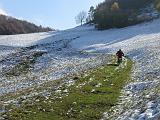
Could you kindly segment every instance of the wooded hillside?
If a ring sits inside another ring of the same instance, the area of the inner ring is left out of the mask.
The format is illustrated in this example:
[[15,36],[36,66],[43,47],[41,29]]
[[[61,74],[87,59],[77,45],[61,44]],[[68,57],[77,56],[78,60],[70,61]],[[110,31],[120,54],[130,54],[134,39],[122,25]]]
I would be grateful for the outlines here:
[[45,32],[54,30],[48,27],[45,28],[45,27],[35,25],[35,24],[25,21],[16,19],[17,18],[9,17],[4,15],[0,15],[0,35],[6,35],[21,34],[31,33],[40,32]]

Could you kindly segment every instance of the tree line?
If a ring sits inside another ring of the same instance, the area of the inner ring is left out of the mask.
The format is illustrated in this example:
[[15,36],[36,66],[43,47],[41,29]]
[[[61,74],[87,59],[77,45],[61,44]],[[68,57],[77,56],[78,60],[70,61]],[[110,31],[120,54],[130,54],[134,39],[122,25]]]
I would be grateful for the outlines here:
[[[78,15],[76,18],[77,23],[82,23],[80,24],[87,23],[93,23],[97,26],[95,27],[99,29],[120,28],[125,27],[127,26],[136,24],[142,22],[146,19],[151,19],[149,18],[139,18],[138,15],[140,15],[141,10],[152,4],[154,4],[156,8],[160,10],[160,0],[105,0],[105,1],[97,5],[95,9],[92,5],[89,10],[88,14],[84,12],[79,14]],[[83,16],[83,17],[80,16],[84,15]],[[144,17],[143,15],[142,17]]]

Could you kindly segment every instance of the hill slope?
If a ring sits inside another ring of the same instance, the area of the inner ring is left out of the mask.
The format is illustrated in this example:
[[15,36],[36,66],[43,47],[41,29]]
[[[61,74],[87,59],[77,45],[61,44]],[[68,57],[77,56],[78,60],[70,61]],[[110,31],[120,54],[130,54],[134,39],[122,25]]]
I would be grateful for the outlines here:
[[43,32],[52,31],[52,29],[47,27],[48,28],[43,28],[42,26],[38,26],[32,23],[30,23],[26,21],[19,20],[15,18],[3,15],[0,15],[0,35],[5,35],[20,34],[32,33],[39,32]]
[[[18,92],[19,90],[23,90],[34,87],[36,85],[40,85],[47,81],[51,81],[62,78],[67,75],[77,73],[75,72],[84,70],[88,67],[94,67],[100,64],[105,56],[105,54],[114,54],[120,47],[128,57],[135,61],[135,65],[132,72],[132,81],[126,85],[122,91],[122,95],[118,104],[114,107],[115,113],[110,115],[111,114],[107,114],[114,119],[113,120],[117,118],[121,120],[128,119],[139,120],[143,119],[147,120],[156,119],[160,118],[160,94],[159,90],[160,72],[160,24],[159,19],[150,22],[141,24],[134,26],[121,29],[113,29],[102,31],[98,31],[92,26],[83,26],[74,28],[69,30],[49,33],[31,34],[26,35],[0,36],[0,46],[4,48],[0,51],[1,56],[0,67],[0,96],[10,93]],[[19,76],[20,72],[14,72],[10,70],[17,67],[20,63],[26,60],[26,59],[35,64],[29,68],[30,72],[24,75],[20,75]],[[10,69],[9,75],[13,72],[15,76],[7,77],[3,76],[6,71],[7,73]],[[34,63],[32,56],[37,56],[41,55],[41,57],[34,59]],[[8,42],[4,40],[6,39],[11,40],[16,43]],[[13,99],[12,101],[7,101],[12,104]],[[6,103],[6,101],[2,101],[2,103]],[[4,55],[5,53],[10,55]]]

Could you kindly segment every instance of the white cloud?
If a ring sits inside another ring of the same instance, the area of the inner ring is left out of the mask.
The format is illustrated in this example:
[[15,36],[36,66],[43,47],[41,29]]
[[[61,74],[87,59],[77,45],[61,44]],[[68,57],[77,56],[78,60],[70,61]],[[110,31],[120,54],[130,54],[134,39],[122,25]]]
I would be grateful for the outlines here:
[[8,15],[6,11],[0,8],[0,14],[3,15]]

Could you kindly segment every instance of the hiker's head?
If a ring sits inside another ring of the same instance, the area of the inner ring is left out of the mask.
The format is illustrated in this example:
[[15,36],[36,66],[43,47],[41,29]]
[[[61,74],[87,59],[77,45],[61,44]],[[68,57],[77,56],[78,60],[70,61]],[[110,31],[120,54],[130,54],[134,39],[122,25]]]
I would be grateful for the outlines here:
[[118,50],[121,51],[121,49]]

